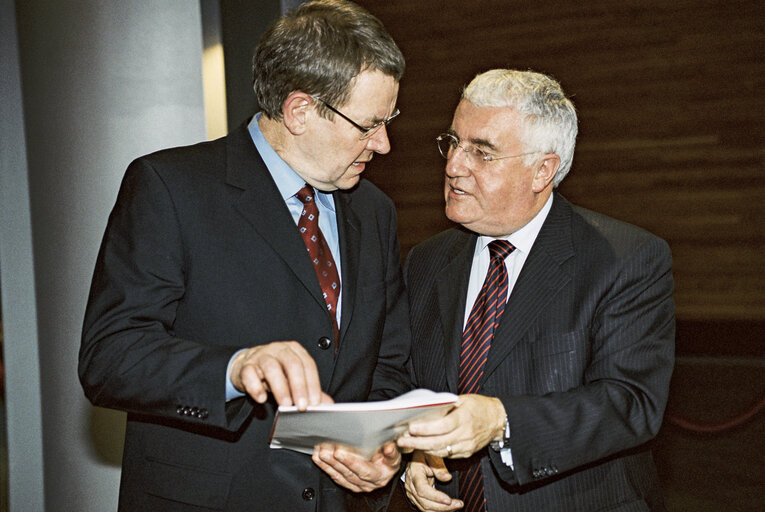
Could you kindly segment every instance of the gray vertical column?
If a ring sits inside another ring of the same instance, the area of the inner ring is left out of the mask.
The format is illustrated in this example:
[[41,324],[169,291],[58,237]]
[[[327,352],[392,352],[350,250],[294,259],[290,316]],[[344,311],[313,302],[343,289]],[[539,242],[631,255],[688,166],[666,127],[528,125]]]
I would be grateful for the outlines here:
[[29,193],[22,97],[14,7],[12,0],[2,0],[0,7],[0,114],[0,284],[2,289],[3,347],[5,367],[5,417],[8,425],[0,425],[7,433],[7,459],[9,470],[8,488],[14,491],[9,505],[5,488],[0,490],[4,499],[2,505],[14,510],[42,511],[44,504],[44,492],[40,395],[40,378],[37,336]]
[[[205,132],[201,68],[202,32],[198,2],[154,0],[104,2],[39,0],[16,3],[26,134],[36,297],[18,297],[36,302],[39,348],[42,430],[46,510],[93,512],[116,510],[121,445],[124,434],[124,414],[91,407],[85,400],[77,378],[77,357],[82,319],[97,249],[124,170],[133,158],[160,148],[204,140]],[[17,488],[10,488],[12,502]],[[19,505],[15,510],[33,510]]]

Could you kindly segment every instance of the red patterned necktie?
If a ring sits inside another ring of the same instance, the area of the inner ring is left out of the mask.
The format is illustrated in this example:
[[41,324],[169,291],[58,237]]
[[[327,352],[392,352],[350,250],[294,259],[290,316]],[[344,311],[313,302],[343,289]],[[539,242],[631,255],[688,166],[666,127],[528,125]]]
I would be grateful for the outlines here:
[[332,319],[335,338],[335,350],[337,350],[339,339],[339,332],[336,315],[338,299],[340,292],[340,278],[332,254],[324,237],[319,227],[318,219],[319,213],[315,200],[314,188],[307,184],[296,194],[298,198],[304,205],[298,224],[298,228],[305,244],[321,287],[328,311]]
[[[458,390],[459,394],[476,393],[479,389],[479,383],[495,331],[504,308],[508,291],[509,282],[504,259],[516,248],[506,240],[494,240],[489,244],[490,258],[489,268],[485,280],[471,312],[463,334],[462,349],[460,359]],[[480,512],[485,510],[485,500],[480,461],[481,457],[476,454],[467,469],[461,472],[459,480],[460,490],[459,494],[465,505],[463,511],[468,512]]]

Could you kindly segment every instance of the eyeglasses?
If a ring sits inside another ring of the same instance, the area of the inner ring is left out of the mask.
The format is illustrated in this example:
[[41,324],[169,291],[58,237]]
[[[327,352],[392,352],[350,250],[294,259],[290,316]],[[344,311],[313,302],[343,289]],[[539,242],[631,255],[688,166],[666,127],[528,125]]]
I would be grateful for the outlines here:
[[391,116],[384,120],[378,122],[369,127],[365,127],[357,123],[331,105],[317,96],[311,96],[316,100],[324,104],[327,108],[347,121],[363,133],[358,137],[361,140],[371,137],[378,129],[384,125],[387,126],[396,117],[400,114],[399,108],[395,109]]
[[455,135],[448,133],[442,133],[436,139],[440,154],[447,160],[454,156],[454,151],[459,147],[464,151],[468,164],[472,167],[481,167],[493,161],[511,158],[515,158],[532,154],[539,153],[539,151],[535,151],[527,152],[515,155],[503,156],[494,156],[474,146],[470,146],[460,142],[460,139]]

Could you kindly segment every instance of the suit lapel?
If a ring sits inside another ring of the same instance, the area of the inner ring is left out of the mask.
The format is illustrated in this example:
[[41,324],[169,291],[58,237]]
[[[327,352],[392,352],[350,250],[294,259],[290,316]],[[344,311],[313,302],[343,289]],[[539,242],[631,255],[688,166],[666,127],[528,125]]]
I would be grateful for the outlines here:
[[287,207],[247,131],[246,125],[242,125],[227,137],[227,183],[243,190],[235,202],[236,209],[248,221],[261,237],[287,265],[295,275],[297,279],[310,293],[321,307],[325,307],[322,293],[309,259],[305,257],[305,247]]
[[468,282],[476,240],[477,236],[461,231],[457,231],[459,237],[457,242],[451,247],[445,250],[454,251],[454,256],[440,272],[436,280],[437,295],[444,341],[444,353],[447,383],[450,392],[457,393],[461,342],[462,338]]
[[[360,251],[360,221],[351,206],[352,193],[337,192],[333,194],[337,212],[338,233],[340,246],[342,279],[342,301],[340,335],[341,341],[346,333],[352,316],[360,282],[358,278]],[[341,351],[343,345],[341,342]]]
[[571,212],[570,204],[556,193],[551,210],[540,231],[513,289],[495,335],[484,371],[483,381],[497,368],[510,353],[529,327],[545,309],[547,304],[572,277],[563,266],[563,263],[574,255],[573,245],[570,232]]

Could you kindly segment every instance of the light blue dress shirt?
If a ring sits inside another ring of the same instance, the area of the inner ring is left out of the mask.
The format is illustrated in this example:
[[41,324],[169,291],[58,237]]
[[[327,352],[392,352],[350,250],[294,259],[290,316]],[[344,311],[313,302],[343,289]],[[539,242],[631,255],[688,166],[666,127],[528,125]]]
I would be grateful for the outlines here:
[[[305,186],[305,181],[278,155],[265,138],[259,127],[258,122],[261,113],[257,113],[247,127],[256,147],[275,183],[297,226],[304,205],[297,197],[297,192]],[[340,326],[342,295],[342,264],[340,256],[336,211],[333,196],[329,193],[316,190],[316,202],[319,212],[319,226],[330,249],[341,280],[341,287],[336,310],[336,321]],[[227,401],[244,395],[231,384],[227,371],[226,384],[226,397]]]

